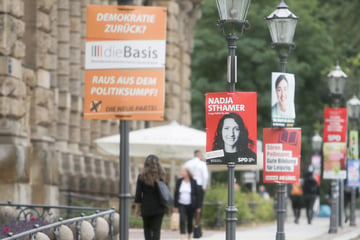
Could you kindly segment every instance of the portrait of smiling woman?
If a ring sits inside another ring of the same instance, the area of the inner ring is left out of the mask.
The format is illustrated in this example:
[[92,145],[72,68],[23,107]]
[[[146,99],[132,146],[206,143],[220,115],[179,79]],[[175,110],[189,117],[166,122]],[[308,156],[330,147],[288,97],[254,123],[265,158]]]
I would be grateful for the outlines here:
[[224,156],[226,161],[233,161],[247,163],[256,163],[256,154],[250,148],[254,146],[254,142],[249,137],[249,133],[247,129],[241,116],[236,113],[228,113],[223,116],[219,121],[214,138],[212,150],[224,150]]
[[275,118],[291,118],[291,119],[295,118],[295,112],[294,108],[293,97],[291,99],[290,94],[290,83],[285,74],[280,74],[276,79],[276,80],[274,84],[276,98],[276,102],[272,106],[272,117]]

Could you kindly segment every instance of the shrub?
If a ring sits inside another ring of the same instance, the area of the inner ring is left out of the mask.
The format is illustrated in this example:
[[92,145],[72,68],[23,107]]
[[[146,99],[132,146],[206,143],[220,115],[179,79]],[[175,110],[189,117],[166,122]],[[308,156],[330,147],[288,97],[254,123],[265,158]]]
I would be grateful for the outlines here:
[[252,193],[248,195],[251,202],[255,203],[255,204],[252,208],[254,216],[254,220],[257,222],[265,222],[273,220],[274,218],[275,211],[274,210],[274,202],[271,198],[270,200],[266,200],[258,194],[256,193]]
[[142,228],[143,224],[142,219],[141,217],[130,217],[129,222],[129,227],[132,228]]
[[[260,223],[269,221],[273,220],[274,216],[274,209],[272,200],[266,200],[261,197],[258,193],[247,193],[240,191],[235,190],[234,195],[234,203],[237,210],[237,217],[239,221],[238,224],[246,224],[252,222]],[[223,223],[226,216],[225,211],[228,201],[228,192],[226,184],[220,184],[211,187],[207,191],[205,195],[205,202],[210,203],[214,203],[221,202],[222,204],[219,210],[221,215],[220,219]],[[215,205],[204,205],[202,217],[203,225],[207,227],[215,227],[216,222],[217,210]]]
[[235,196],[234,194],[235,200],[235,205],[238,211],[237,213],[237,217],[239,221],[240,224],[245,224],[254,220],[254,217],[250,207],[249,206],[249,198],[248,196],[249,194],[241,192],[242,191],[235,191]]
[[[206,205],[206,204],[203,206],[202,219],[202,224],[205,226],[210,227],[214,227],[216,223],[217,210],[218,212],[219,210],[221,220],[223,220],[225,215],[224,213],[225,211],[227,200],[227,187],[224,185],[217,185],[210,188],[206,191],[204,203],[211,203],[213,205]],[[222,205],[219,205],[220,209],[217,209],[216,203],[220,203]]]
[[15,234],[29,230],[34,228],[35,225],[42,226],[43,226],[49,223],[41,219],[37,219],[34,217],[30,217],[29,221],[23,220],[16,220],[16,218],[12,216],[8,216],[7,214],[0,214],[0,239],[7,237],[10,232],[14,234]]

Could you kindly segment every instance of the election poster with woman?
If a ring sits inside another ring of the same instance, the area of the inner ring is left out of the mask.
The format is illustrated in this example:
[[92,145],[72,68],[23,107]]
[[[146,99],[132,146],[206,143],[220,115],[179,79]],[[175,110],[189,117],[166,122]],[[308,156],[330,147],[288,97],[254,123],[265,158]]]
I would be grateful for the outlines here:
[[206,132],[207,136],[206,145],[206,159],[208,164],[225,164],[229,162],[233,162],[244,165],[248,164],[255,165],[257,162],[256,158],[257,126],[257,107],[256,92],[225,92],[221,93],[206,93]]
[[295,119],[294,95],[295,91],[295,78],[293,74],[286,73],[272,72],[272,90],[271,97],[272,95],[271,104],[271,110],[273,127],[291,127],[294,125]]

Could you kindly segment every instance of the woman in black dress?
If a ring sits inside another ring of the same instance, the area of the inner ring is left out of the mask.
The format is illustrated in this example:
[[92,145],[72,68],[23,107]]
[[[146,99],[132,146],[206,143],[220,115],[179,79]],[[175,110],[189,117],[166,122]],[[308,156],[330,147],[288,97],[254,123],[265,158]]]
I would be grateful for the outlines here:
[[156,184],[156,181],[164,181],[165,177],[165,172],[161,165],[159,160],[157,156],[153,155],[149,155],[146,159],[144,164],[144,168],[142,172],[139,176],[137,181],[135,197],[135,212],[136,216],[141,216],[143,220],[143,224],[144,234],[145,240],[160,240],[160,233],[161,229],[162,221],[166,208],[161,204],[159,191]]

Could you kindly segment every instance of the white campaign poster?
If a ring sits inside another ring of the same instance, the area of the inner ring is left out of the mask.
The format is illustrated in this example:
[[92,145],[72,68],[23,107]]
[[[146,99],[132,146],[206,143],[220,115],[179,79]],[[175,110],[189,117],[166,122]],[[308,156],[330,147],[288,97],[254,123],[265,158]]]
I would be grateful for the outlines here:
[[294,104],[295,86],[295,79],[294,74],[275,72],[272,73],[271,102],[271,110],[273,127],[293,127],[295,120],[295,108]]

